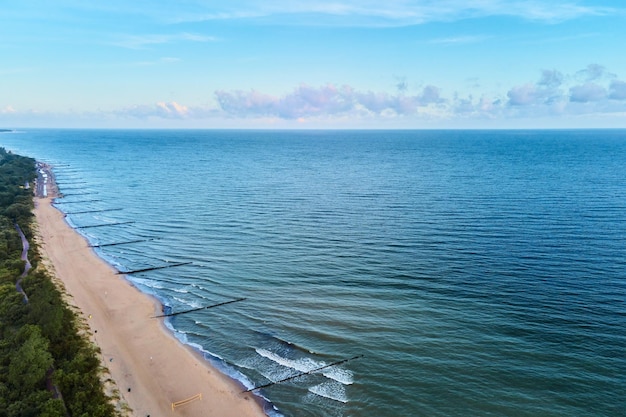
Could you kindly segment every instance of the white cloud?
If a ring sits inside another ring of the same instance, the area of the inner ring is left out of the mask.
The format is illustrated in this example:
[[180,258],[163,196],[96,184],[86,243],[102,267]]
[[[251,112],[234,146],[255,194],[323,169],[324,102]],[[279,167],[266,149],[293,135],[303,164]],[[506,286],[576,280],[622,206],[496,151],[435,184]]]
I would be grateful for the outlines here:
[[215,91],[219,108],[226,116],[244,118],[267,117],[289,120],[313,118],[328,120],[343,117],[351,117],[357,119],[393,119],[418,120],[425,117],[453,120],[457,118],[501,119],[505,120],[526,117],[565,117],[569,114],[600,114],[606,111],[615,114],[626,109],[626,83],[607,76],[609,72],[601,66],[590,66],[582,70],[597,81],[573,84],[580,72],[568,75],[554,69],[542,71],[537,81],[510,87],[504,94],[461,97],[456,94],[449,96],[442,94],[442,89],[429,84],[416,94],[408,94],[408,83],[403,79],[396,93],[381,91],[359,91],[349,86],[338,87],[330,84],[318,88],[302,85],[282,96],[266,94],[255,90],[245,91]]
[[609,90],[610,91],[609,98],[616,100],[626,100],[626,82],[617,80],[613,80],[610,85]]
[[330,117],[364,113],[381,116],[385,114],[402,115],[416,114],[420,108],[441,103],[440,90],[434,86],[425,86],[419,95],[391,94],[384,92],[359,92],[348,86],[338,87],[330,84],[317,88],[302,84],[290,93],[282,96],[275,96],[264,94],[254,90],[248,91],[228,91],[220,90],[215,93],[220,108],[228,115],[243,117],[256,117],[261,116],[294,119],[305,117]]
[[514,106],[521,106],[534,104],[538,100],[537,89],[534,84],[525,84],[525,85],[514,87],[507,93],[509,99],[509,103]]
[[529,83],[511,88],[507,93],[510,105],[515,106],[544,105],[554,104],[562,99],[562,91],[558,88],[562,82],[562,75],[555,71],[544,71],[540,80],[537,84]]
[[189,42],[217,42],[219,39],[215,37],[189,33],[180,33],[176,34],[157,34],[135,35],[126,35],[120,36],[118,40],[109,43],[113,45],[130,49],[143,49],[151,45],[165,44],[188,41]]
[[175,22],[212,20],[259,19],[265,23],[270,22],[286,24],[361,26],[399,26],[421,24],[431,22],[444,22],[493,16],[512,16],[527,20],[553,23],[588,16],[616,15],[619,9],[614,7],[585,6],[572,1],[558,0],[547,2],[524,0],[425,0],[418,1],[390,0],[383,2],[377,0],[325,0],[305,2],[296,2],[289,0],[248,0],[242,1],[232,0],[218,5],[211,2],[199,4],[192,10],[183,11],[170,16],[170,20]]
[[281,97],[272,96],[252,90],[247,92],[241,91],[230,92],[221,90],[216,91],[216,97],[221,109],[227,114],[235,116],[270,116],[288,119],[294,119],[305,116],[315,116],[323,114],[336,114],[343,113],[353,108],[353,90],[348,87],[336,87],[330,84],[319,88],[313,88],[306,85],[300,85],[291,93]]
[[570,100],[573,102],[578,102],[582,103],[600,101],[608,97],[607,90],[603,87],[595,83],[589,82],[582,85],[574,86],[570,88]]
[[3,108],[0,108],[0,114],[12,114],[17,112],[13,106],[9,105],[8,105]]
[[215,126],[216,123],[247,126],[256,126],[275,123],[291,126],[300,122],[309,122],[310,127],[323,127],[349,124],[353,126],[372,126],[381,123],[385,126],[419,127],[426,123],[437,123],[441,126],[454,127],[467,122],[476,127],[483,123],[498,123],[503,127],[523,120],[531,128],[533,120],[548,120],[553,127],[561,121],[565,127],[572,117],[605,120],[611,119],[614,126],[626,126],[626,82],[603,74],[609,74],[606,70],[594,72],[595,81],[579,82],[576,73],[564,74],[557,70],[543,70],[536,81],[513,86],[500,92],[465,96],[456,92],[448,93],[436,85],[426,85],[418,90],[409,88],[406,79],[402,78],[392,91],[359,90],[349,85],[326,84],[318,87],[302,84],[282,95],[270,94],[256,90],[217,90],[214,94],[215,103],[211,105],[200,105],[178,101],[166,101],[107,110],[78,112],[57,110],[51,111],[19,111],[9,105],[0,108],[0,122],[15,126],[19,121],[38,120],[37,126],[58,126],[61,119],[87,124],[96,121],[112,127],[117,122],[137,125],[189,127]]
[[[507,94],[509,106],[555,106],[563,108],[563,103],[569,101],[573,103],[599,102],[611,98],[618,100],[623,98],[620,81],[614,79],[615,75],[608,72],[603,66],[592,64],[584,69],[575,73],[574,76],[567,77],[557,70],[544,70],[540,79],[537,83],[529,83],[519,86],[512,87]],[[583,84],[569,85],[567,91],[566,79],[572,80],[581,79],[587,80]],[[609,91],[609,86],[599,84],[604,83],[609,79],[613,80]]]
[[556,70],[542,70],[542,76],[538,84],[550,88],[556,88],[560,86],[563,82],[564,78],[563,74]]
[[507,117],[529,117],[534,118],[550,116],[556,119],[572,116],[590,116],[599,117],[603,115],[617,118],[626,111],[626,83],[617,79],[615,74],[611,73],[601,65],[591,64],[584,69],[567,76],[555,70],[544,70],[538,82],[534,83],[528,83],[510,88],[507,94],[507,104],[508,110],[502,114]]
[[609,73],[604,66],[597,64],[589,64],[585,69],[581,70],[576,73],[576,78],[580,79],[584,81],[593,81],[603,79],[610,79],[615,77],[615,74]]
[[151,61],[140,61],[131,63],[128,65],[135,66],[147,66],[166,65],[173,64],[181,61],[181,59],[180,58],[170,57],[162,57],[158,59]]
[[501,113],[503,109],[502,100],[484,96],[476,99],[471,95],[466,98],[455,97],[451,110],[451,114],[457,117],[470,118],[485,118],[492,119],[498,117]]
[[157,102],[156,106],[164,115],[168,116],[181,117],[185,117],[188,115],[189,109],[187,106],[179,104],[175,102],[166,103],[164,102]]
[[453,37],[433,39],[427,42],[432,44],[447,45],[462,45],[474,43],[478,43],[486,40],[491,37],[479,35],[466,35],[464,36],[459,36]]
[[153,104],[137,105],[125,108],[112,112],[115,116],[122,117],[128,117],[140,119],[193,119],[209,117],[216,111],[199,106],[194,106],[184,105],[174,101],[169,102],[158,102]]

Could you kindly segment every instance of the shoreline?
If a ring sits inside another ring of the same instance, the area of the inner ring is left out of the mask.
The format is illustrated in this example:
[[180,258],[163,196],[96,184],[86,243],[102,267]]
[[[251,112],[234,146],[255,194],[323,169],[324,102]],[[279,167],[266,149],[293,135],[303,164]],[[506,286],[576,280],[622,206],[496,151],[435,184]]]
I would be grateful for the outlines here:
[[[261,399],[250,393],[242,393],[244,388],[236,381],[223,374],[209,363],[200,352],[180,342],[166,326],[162,318],[152,318],[161,311],[161,305],[156,298],[142,292],[101,258],[88,245],[87,240],[68,225],[62,212],[51,204],[55,194],[49,192],[48,196],[35,196],[35,215],[42,258],[53,276],[60,281],[69,297],[68,303],[76,306],[89,329],[89,337],[101,350],[100,359],[103,367],[107,369],[119,392],[121,403],[129,406],[133,416],[156,416],[173,415],[195,417],[213,416],[220,417],[266,417]],[[191,398],[192,401],[177,406],[175,404]],[[51,178],[50,190],[57,191]]]

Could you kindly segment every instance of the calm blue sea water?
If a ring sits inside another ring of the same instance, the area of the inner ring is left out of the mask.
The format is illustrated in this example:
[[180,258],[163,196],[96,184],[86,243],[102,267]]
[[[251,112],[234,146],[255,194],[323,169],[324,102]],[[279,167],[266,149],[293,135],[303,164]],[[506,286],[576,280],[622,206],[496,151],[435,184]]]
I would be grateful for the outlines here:
[[191,265],[136,274],[129,277],[139,288],[158,297],[173,312],[245,297],[245,301],[174,317],[169,323],[179,339],[204,351],[207,358],[250,388],[358,355],[364,357],[260,391],[284,416],[626,416],[626,131],[183,131],[29,130],[0,135],[0,146],[53,164],[61,189],[68,195],[57,206],[66,212],[119,208],[123,210],[68,215],[69,223],[80,226],[112,222],[136,221],[132,224],[81,229],[93,244],[143,239],[147,241],[98,249],[97,253],[123,271],[184,261]]

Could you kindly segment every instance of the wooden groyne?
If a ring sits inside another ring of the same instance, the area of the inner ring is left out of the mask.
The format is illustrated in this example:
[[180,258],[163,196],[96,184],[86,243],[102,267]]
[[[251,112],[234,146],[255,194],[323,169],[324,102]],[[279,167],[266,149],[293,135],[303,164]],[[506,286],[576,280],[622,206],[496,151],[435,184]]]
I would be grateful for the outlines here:
[[[84,190],[84,187],[65,187],[59,184],[61,183],[58,182],[56,183],[59,188],[62,188],[67,191]],[[76,184],[69,184],[72,185],[78,185]]]
[[108,209],[103,209],[91,210],[72,212],[68,212],[65,214],[72,215],[78,214],[95,213],[102,212],[115,211],[124,210],[121,208],[110,208]]
[[83,184],[87,184],[87,182],[85,181],[80,180],[74,181],[59,181],[57,178],[57,184],[65,184],[74,185]]
[[79,226],[74,227],[74,229],[78,229],[93,228],[99,227],[112,226],[128,224],[135,223],[135,221],[124,221],[126,222],[121,222],[107,223],[91,225]]
[[61,191],[61,195],[64,197],[71,196],[77,196],[90,195],[99,194],[96,192],[90,192],[76,193],[72,193],[66,194],[62,192]]
[[153,316],[153,318],[158,318],[175,316],[177,315],[189,313],[202,310],[209,309],[229,304],[246,300],[246,298],[240,298],[238,299],[232,300],[212,305],[208,306],[191,309],[177,312]]
[[125,241],[121,242],[117,242],[107,243],[101,244],[89,245],[89,247],[94,248],[122,245],[127,244],[140,243],[150,241],[155,239],[139,239],[137,240]]
[[265,388],[284,382],[295,379],[302,376],[316,373],[322,370],[335,366],[363,357],[365,355],[358,355],[351,358],[345,359],[338,361],[332,363],[309,371],[304,372],[276,381],[259,386],[245,390],[243,393],[245,393]]
[[149,267],[140,269],[125,271],[118,271],[117,274],[119,275],[134,274],[138,273],[145,272],[162,269],[187,265],[192,264],[192,262],[184,262],[182,263],[173,263],[165,265],[153,267]]
[[56,199],[53,203],[54,205],[61,204],[74,204],[83,203],[98,202],[102,202],[102,200],[98,199],[94,199],[92,200],[73,201],[68,202],[60,201],[56,201]]

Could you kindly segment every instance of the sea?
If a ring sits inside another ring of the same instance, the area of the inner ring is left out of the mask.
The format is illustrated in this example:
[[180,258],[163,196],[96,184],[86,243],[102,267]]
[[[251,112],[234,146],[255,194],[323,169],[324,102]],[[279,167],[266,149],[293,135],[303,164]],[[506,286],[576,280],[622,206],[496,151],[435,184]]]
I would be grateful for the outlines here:
[[55,205],[67,215],[67,221],[89,240],[97,254],[120,271],[135,271],[126,276],[137,288],[159,299],[170,316],[165,322],[181,342],[197,348],[211,364],[241,383],[242,390],[255,388],[269,416],[353,417],[458,416],[626,416],[626,130],[429,130],[419,131],[351,130],[82,130],[18,129],[0,135],[0,147],[53,165],[62,196]]

